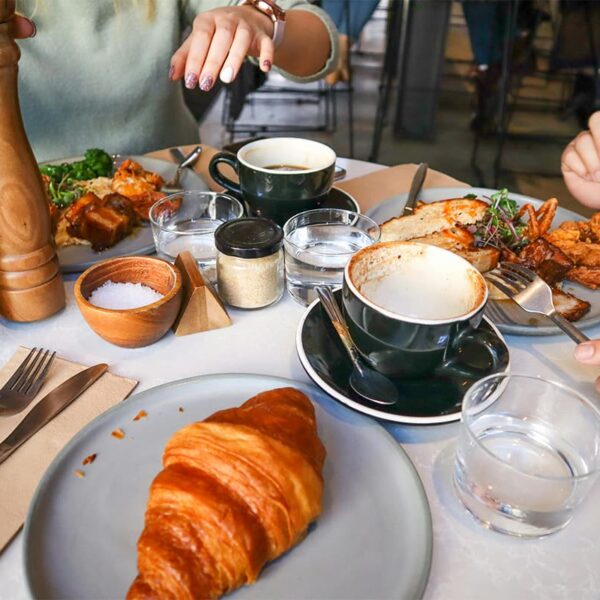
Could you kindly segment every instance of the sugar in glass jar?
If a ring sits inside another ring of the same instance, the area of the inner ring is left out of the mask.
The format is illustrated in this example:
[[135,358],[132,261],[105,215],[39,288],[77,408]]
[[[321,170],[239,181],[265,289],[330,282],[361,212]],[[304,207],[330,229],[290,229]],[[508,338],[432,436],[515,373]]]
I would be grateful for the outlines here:
[[283,232],[280,226],[268,219],[257,217],[250,217],[233,220],[222,224],[215,232],[215,243],[217,250],[217,275],[219,295],[225,303],[234,307],[246,309],[257,309],[273,304],[281,298],[285,287],[284,271]]

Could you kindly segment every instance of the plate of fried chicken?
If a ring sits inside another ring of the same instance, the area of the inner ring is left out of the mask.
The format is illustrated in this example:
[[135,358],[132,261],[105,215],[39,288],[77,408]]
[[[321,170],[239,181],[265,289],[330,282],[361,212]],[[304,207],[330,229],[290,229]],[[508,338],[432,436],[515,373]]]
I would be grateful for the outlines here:
[[[373,208],[368,214],[382,226],[382,241],[411,240],[439,246],[463,256],[483,273],[496,267],[500,260],[519,263],[535,271],[552,287],[555,306],[558,312],[582,328],[600,324],[600,212],[589,219],[561,207],[555,198],[543,201],[507,191],[482,188],[430,188],[422,191],[412,214],[401,217],[407,194],[398,195]],[[504,333],[522,335],[550,335],[560,333],[557,327],[545,316],[528,313],[491,286],[486,314]]]
[[[87,152],[85,156],[40,165],[49,203],[58,258],[62,273],[79,272],[104,259],[122,256],[150,254],[156,251],[148,217],[149,208],[165,195],[161,188],[175,175],[176,165],[167,161],[141,156],[132,156],[108,161],[106,153],[100,150],[94,149]],[[208,188],[199,175],[189,169],[184,169],[180,179],[180,186],[186,190],[207,190]]]

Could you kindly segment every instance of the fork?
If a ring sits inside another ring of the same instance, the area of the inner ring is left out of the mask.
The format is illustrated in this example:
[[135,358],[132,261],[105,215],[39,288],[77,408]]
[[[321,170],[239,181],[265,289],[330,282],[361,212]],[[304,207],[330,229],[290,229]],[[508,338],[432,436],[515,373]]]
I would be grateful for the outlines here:
[[15,414],[25,409],[36,396],[55,357],[56,353],[42,348],[33,348],[29,353],[10,378],[0,390],[0,416],[7,416]]
[[184,168],[191,166],[196,162],[202,152],[202,146],[196,146],[188,156],[181,156],[181,152],[177,149],[171,149],[172,154],[180,157],[180,161],[178,165],[175,173],[172,179],[164,184],[161,190],[166,193],[174,193],[181,190],[180,183],[180,179]]
[[495,269],[485,274],[486,278],[500,290],[519,305],[523,309],[528,312],[542,314],[550,318],[556,325],[576,342],[581,343],[590,339],[574,325],[557,312],[554,306],[551,287],[533,271],[521,265],[503,262]]

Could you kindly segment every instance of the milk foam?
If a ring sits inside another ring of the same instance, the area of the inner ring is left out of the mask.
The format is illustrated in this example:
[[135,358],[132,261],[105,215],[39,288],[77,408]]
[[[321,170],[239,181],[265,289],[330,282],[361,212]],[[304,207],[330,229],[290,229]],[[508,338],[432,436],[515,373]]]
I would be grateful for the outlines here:
[[360,292],[374,304],[401,317],[429,320],[447,320],[467,314],[475,308],[480,296],[476,282],[469,271],[460,262],[440,260],[440,256],[432,256],[426,253],[420,256],[413,256],[408,260],[397,261],[396,269],[380,277],[364,282],[360,287]]

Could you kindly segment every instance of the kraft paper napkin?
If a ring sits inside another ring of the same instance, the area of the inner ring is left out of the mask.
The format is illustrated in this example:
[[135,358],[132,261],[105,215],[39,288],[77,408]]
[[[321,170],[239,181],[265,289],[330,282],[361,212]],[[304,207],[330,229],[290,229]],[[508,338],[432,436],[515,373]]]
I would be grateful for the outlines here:
[[[355,198],[361,207],[362,212],[365,212],[377,204],[393,196],[409,191],[413,176],[418,164],[403,164],[377,171],[361,177],[346,180],[336,183],[337,187],[347,192]],[[427,188],[452,187],[469,187],[468,184],[429,168],[423,187]]]
[[[0,464],[0,552],[5,548],[23,524],[37,485],[51,462],[66,443],[87,424],[96,417],[114,405],[126,398],[137,385],[137,381],[123,378],[107,372],[70,405],[11,455],[4,463]],[[16,415],[4,417],[0,416],[0,440],[4,439],[16,426],[39,400],[65,380],[88,367],[56,357],[47,375],[45,382],[37,396],[27,409]],[[19,348],[10,360],[0,370],[0,388],[7,381],[29,352],[28,348]]]

